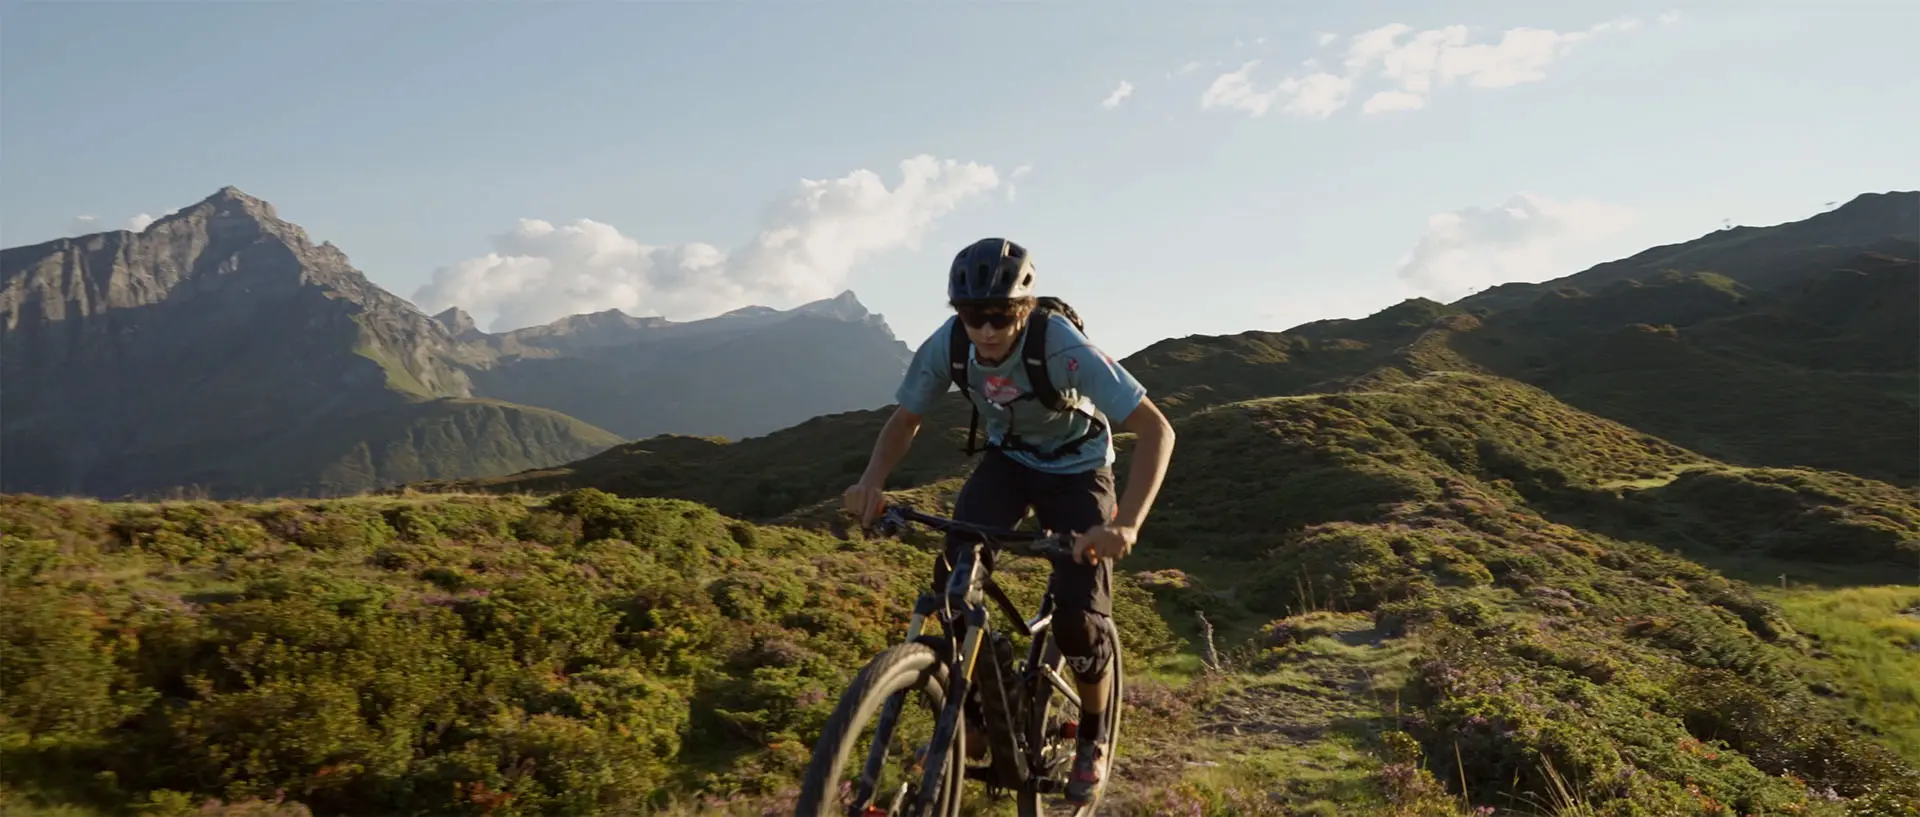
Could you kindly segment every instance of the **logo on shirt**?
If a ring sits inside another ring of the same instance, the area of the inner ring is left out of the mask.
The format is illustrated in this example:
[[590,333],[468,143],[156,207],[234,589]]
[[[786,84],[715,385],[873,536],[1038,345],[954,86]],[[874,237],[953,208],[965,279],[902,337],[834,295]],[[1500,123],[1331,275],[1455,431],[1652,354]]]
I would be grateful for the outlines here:
[[982,393],[989,401],[1001,405],[1006,405],[1023,394],[1010,377],[997,375],[986,377]]

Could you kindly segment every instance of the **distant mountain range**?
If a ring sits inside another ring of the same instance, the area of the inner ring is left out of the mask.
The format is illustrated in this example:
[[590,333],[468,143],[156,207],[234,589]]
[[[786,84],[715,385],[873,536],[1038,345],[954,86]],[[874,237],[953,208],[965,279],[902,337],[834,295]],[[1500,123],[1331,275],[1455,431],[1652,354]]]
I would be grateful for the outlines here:
[[113,497],[190,490],[216,496],[345,494],[423,479],[458,479],[550,466],[586,457],[626,439],[665,433],[740,437],[766,433],[826,413],[873,407],[888,402],[911,351],[850,293],[785,311],[756,306],[685,324],[605,311],[500,334],[483,333],[457,308],[432,317],[371,282],[332,243],[313,244],[302,228],[278,218],[271,204],[229,186],[136,232],[104,232],[0,251],[0,491]]

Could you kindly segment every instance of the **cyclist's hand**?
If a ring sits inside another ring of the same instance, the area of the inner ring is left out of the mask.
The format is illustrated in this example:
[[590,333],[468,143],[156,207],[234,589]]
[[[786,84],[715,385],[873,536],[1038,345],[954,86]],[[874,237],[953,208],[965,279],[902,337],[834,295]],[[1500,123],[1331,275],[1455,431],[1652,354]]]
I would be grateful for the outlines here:
[[1081,533],[1076,536],[1074,548],[1074,561],[1089,564],[1096,564],[1101,560],[1117,561],[1127,555],[1137,540],[1137,529],[1122,525],[1101,524]]
[[885,503],[884,492],[880,486],[857,482],[846,489],[843,494],[843,502],[845,509],[859,518],[863,529],[871,529],[874,520],[883,508]]

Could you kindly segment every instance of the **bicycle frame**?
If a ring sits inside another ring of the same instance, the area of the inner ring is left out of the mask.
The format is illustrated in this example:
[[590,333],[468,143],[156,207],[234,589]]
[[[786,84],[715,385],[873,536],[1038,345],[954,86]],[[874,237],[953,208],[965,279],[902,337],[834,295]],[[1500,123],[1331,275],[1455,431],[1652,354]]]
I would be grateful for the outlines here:
[[[885,512],[878,526],[883,533],[894,533],[913,521],[946,532],[975,537],[951,571],[944,595],[922,591],[909,618],[906,641],[919,640],[929,617],[938,617],[949,643],[953,643],[956,612],[965,624],[958,651],[948,657],[949,679],[943,705],[927,755],[919,795],[907,812],[914,817],[922,816],[936,795],[955,731],[959,727],[964,702],[981,664],[978,660],[982,642],[994,632],[985,600],[990,598],[1030,643],[1018,681],[1030,697],[1041,677],[1079,707],[1078,691],[1056,672],[1042,665],[1044,634],[1051,625],[1054,606],[1052,592],[1044,594],[1034,618],[1026,619],[981,563],[980,556],[990,543],[999,549],[1048,559],[1071,558],[1073,535],[1014,531],[976,526],[896,507]],[[981,706],[991,765],[985,768],[965,767],[965,777],[1008,789],[1028,783],[1039,768],[1039,747],[1031,744],[1014,720],[1016,704],[1011,687],[999,661],[986,661]],[[888,700],[878,717],[876,736],[858,780],[859,803],[869,803],[904,696],[897,694]]]

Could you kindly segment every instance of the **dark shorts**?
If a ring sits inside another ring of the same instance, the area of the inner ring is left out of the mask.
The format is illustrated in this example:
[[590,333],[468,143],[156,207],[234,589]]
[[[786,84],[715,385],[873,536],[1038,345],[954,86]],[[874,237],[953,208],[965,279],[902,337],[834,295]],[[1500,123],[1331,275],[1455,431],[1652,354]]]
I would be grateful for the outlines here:
[[[1058,532],[1081,532],[1113,518],[1116,502],[1112,469],[1105,467],[1069,474],[1054,474],[1036,471],[1011,460],[998,451],[989,449],[960,491],[953,516],[956,520],[980,525],[1010,528],[1022,521],[1031,506],[1041,527]],[[1111,562],[1103,561],[1097,566],[1068,562],[1056,563],[1049,585],[1059,610],[1077,610],[1111,616]],[[949,535],[945,557],[936,560],[932,588],[935,593],[944,593],[953,560],[957,559],[956,546],[963,546],[969,540]],[[985,551],[987,569],[993,569],[993,551]]]

